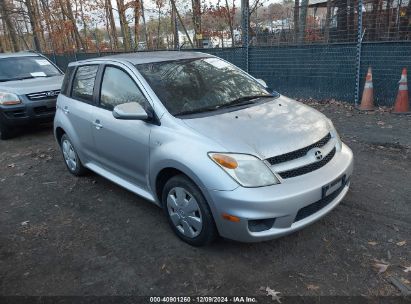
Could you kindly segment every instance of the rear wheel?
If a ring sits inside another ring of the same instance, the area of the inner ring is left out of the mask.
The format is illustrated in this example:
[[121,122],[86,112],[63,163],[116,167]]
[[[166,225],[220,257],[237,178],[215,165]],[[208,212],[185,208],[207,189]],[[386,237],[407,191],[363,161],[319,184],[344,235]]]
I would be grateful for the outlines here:
[[13,137],[13,133],[11,128],[8,126],[7,126],[0,122],[0,139],[4,140],[9,139]]
[[84,174],[86,171],[85,166],[84,168],[82,164],[74,147],[74,146],[66,134],[64,134],[61,138],[61,148],[67,169],[74,175],[77,176],[85,175]]
[[171,178],[165,185],[162,194],[162,198],[163,208],[171,227],[178,237],[187,243],[194,246],[202,246],[210,243],[217,237],[217,232],[212,214],[206,201],[198,187],[189,179],[185,176],[179,175]]

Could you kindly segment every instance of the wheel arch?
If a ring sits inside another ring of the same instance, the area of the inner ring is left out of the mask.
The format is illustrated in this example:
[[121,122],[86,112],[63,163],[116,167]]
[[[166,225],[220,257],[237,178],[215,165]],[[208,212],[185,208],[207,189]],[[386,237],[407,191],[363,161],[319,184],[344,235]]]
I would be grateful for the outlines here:
[[64,134],[66,134],[65,130],[61,127],[60,126],[55,129],[55,137],[59,145],[61,145],[61,139]]
[[207,202],[209,198],[205,190],[205,186],[201,181],[190,169],[183,165],[178,163],[173,163],[175,164],[164,166],[160,169],[156,170],[155,178],[152,182],[152,188],[155,192],[156,198],[160,206],[162,206],[162,191],[164,186],[169,179],[177,175],[183,175],[190,179],[200,190],[203,195],[206,198]]

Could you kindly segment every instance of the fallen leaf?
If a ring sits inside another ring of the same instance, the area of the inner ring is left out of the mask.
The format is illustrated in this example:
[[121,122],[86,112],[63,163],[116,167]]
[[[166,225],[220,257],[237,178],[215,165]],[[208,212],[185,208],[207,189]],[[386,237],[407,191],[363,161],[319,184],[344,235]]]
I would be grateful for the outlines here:
[[367,243],[370,244],[368,245],[374,246],[378,244],[378,243],[374,241],[371,241]]
[[407,267],[404,268],[406,269],[402,270],[407,273],[410,272],[411,272],[411,266]]
[[404,246],[406,243],[405,239],[404,241],[397,242],[396,245],[399,246]]
[[278,295],[281,293],[274,290],[267,286],[265,290],[267,292],[267,296],[271,296],[273,301],[278,301],[276,302],[281,303],[280,299],[282,298]]
[[378,273],[384,273],[387,269],[389,265],[390,264],[375,263],[374,266],[376,269],[377,271],[378,269]]
[[317,285],[312,284],[308,284],[307,286],[307,290],[317,290],[321,288]]

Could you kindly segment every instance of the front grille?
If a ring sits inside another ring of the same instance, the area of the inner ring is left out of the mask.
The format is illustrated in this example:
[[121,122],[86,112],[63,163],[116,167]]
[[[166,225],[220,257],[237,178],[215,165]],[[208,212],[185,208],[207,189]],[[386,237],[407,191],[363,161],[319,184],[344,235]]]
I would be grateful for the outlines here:
[[318,141],[308,146],[301,149],[297,150],[267,159],[267,160],[271,165],[275,165],[281,163],[293,160],[299,158],[304,157],[307,153],[309,151],[314,148],[320,148],[324,146],[328,143],[331,138],[331,134],[329,132],[327,135]]
[[334,156],[336,152],[336,148],[332,148],[334,149],[326,156],[320,161],[311,164],[298,168],[278,173],[284,179],[290,178],[298,176],[309,173],[318,169],[322,167],[328,163]]
[[342,184],[340,188],[334,192],[318,201],[300,209],[297,214],[294,221],[295,222],[302,220],[307,217],[317,212],[328,205],[329,204],[341,193],[347,183],[347,180],[346,183]]
[[54,99],[60,94],[60,90],[53,90],[49,91],[39,92],[35,93],[27,94],[27,97],[31,100],[37,100],[35,101],[42,100]]
[[43,114],[47,114],[54,113],[56,112],[56,108],[54,107],[50,107],[42,106],[40,107],[34,107],[33,110],[37,115]]

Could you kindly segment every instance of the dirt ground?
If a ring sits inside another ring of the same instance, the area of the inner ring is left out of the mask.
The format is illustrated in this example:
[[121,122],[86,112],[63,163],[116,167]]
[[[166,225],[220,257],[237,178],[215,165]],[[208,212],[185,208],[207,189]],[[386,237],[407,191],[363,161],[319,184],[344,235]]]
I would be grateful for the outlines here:
[[160,209],[135,195],[92,173],[82,178],[75,178],[66,170],[59,150],[53,138],[51,126],[30,128],[15,139],[0,142],[0,295],[260,295],[264,295],[267,287],[286,295],[399,295],[411,288],[411,127],[411,116],[396,116],[382,111],[360,113],[348,106],[331,101],[327,103],[309,102],[332,119],[343,140],[353,149],[355,156],[355,170],[350,191],[341,204],[323,219],[299,232],[276,240],[253,244],[246,244],[220,239],[209,247],[201,248],[190,247],[175,237]]

